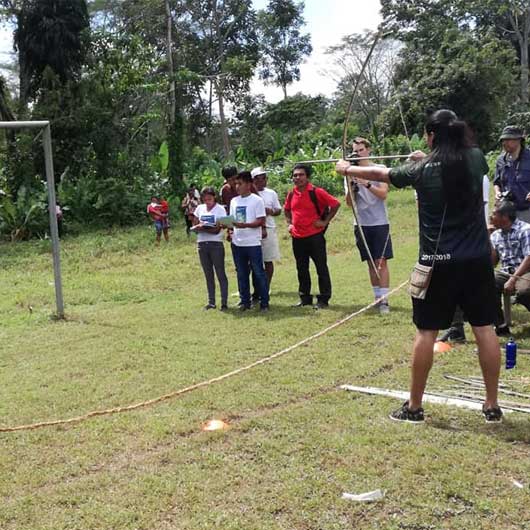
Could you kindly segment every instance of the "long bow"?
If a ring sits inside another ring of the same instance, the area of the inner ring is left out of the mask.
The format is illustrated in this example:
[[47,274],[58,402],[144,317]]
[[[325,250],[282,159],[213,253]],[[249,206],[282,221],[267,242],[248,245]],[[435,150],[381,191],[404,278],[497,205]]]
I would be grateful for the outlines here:
[[[342,145],[343,159],[347,159],[347,148],[348,126],[355,98],[366,68],[376,46],[381,36],[382,32],[380,29],[375,37],[368,54],[357,77],[347,109],[343,129]],[[366,250],[372,267],[379,281],[381,280],[378,269],[375,264],[374,259],[368,246],[364,231],[359,221],[355,197],[352,185],[351,179],[346,177],[346,181],[350,198],[352,212],[364,246]]]

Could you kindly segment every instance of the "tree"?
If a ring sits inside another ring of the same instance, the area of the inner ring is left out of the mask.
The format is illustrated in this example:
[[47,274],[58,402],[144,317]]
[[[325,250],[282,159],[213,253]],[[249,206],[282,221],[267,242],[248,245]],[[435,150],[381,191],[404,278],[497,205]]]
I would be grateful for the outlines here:
[[529,57],[530,31],[530,6],[528,0],[431,0],[427,2],[423,0],[381,0],[382,10],[386,27],[392,31],[396,37],[412,45],[414,43],[420,53],[426,44],[436,46],[446,30],[457,28],[480,37],[489,36],[493,30],[498,37],[510,43],[518,53],[520,73],[520,84],[519,97],[523,105],[527,105],[529,100]]
[[309,55],[312,51],[309,34],[301,35],[301,29],[305,23],[302,15],[304,8],[304,2],[297,3],[292,0],[270,0],[267,9],[260,12],[258,16],[258,24],[260,36],[261,55],[259,77],[269,83],[282,87],[284,98],[287,98],[287,85],[300,80],[300,66],[305,56]]
[[[451,109],[468,122],[476,132],[480,145],[490,146],[492,132],[505,110],[513,93],[515,54],[509,46],[492,35],[479,38],[456,27],[446,31],[441,41],[428,50],[424,49],[421,54],[417,53],[416,48],[406,45],[401,52],[401,60],[396,72],[395,81],[400,93],[400,97],[408,129],[421,134],[423,128],[425,113],[442,107]],[[389,106],[378,120],[384,124],[386,129],[395,133],[403,130],[397,109]]]
[[300,148],[315,148],[323,143],[328,144],[331,138],[323,138],[318,133],[322,128],[329,114],[329,101],[322,96],[311,97],[299,93],[273,104],[266,104],[262,95],[244,97],[235,107],[235,117],[242,148],[245,153],[263,162],[272,155],[277,159],[281,159],[289,152],[294,152]]
[[484,32],[494,27],[498,35],[512,43],[518,53],[520,73],[520,97],[522,105],[527,106],[529,102],[529,56],[530,34],[530,6],[527,0],[471,0],[467,5],[460,3],[463,16],[467,13],[473,15],[478,29]]
[[[375,124],[378,116],[388,105],[394,91],[393,80],[398,62],[398,52],[402,46],[398,41],[391,39],[379,40],[365,69],[352,110],[359,115],[358,121],[362,130],[368,130],[375,134]],[[338,79],[338,89],[336,95],[336,100],[341,108],[346,108],[350,99],[352,88],[355,84],[371,47],[375,37],[372,32],[368,31],[363,34],[355,34],[344,36],[340,44],[327,48],[326,53],[331,56],[338,71],[335,75]]]
[[20,75],[19,113],[24,114],[29,99],[35,96],[42,80],[44,70],[49,67],[63,83],[76,77],[80,70],[86,43],[85,37],[89,24],[87,5],[85,0],[46,0],[32,1],[28,0],[20,3],[11,2],[17,23],[14,38],[15,47],[18,52]]
[[257,36],[253,30],[256,22],[251,0],[187,0],[185,4],[185,16],[190,30],[197,37],[197,45],[203,66],[199,72],[204,82],[210,84],[217,97],[224,158],[231,157],[231,150],[226,112],[226,100],[235,102],[249,91],[249,83],[258,60]]
[[182,115],[182,105],[181,90],[180,86],[177,87],[173,53],[173,39],[172,35],[173,25],[173,19],[171,7],[169,0],[164,0],[166,17],[166,52],[168,80],[169,87],[168,94],[168,118],[167,122],[169,157],[169,175],[172,188],[175,193],[182,192],[184,152],[184,119]]

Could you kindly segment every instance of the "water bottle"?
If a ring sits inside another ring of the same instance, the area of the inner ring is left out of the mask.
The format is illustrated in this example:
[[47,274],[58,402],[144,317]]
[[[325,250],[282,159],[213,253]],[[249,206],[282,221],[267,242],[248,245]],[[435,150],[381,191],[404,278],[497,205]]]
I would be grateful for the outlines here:
[[517,345],[513,338],[509,338],[511,339],[507,342],[505,347],[506,357],[506,369],[513,369],[516,365]]

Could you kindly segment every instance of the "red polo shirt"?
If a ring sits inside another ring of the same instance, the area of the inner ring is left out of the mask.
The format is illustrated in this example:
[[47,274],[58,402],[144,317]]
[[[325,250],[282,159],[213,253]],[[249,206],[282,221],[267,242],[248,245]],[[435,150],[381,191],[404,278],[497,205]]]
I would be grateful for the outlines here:
[[295,187],[287,196],[284,206],[284,211],[290,211],[292,220],[291,223],[293,227],[291,231],[292,237],[299,238],[305,238],[323,232],[324,228],[314,226],[314,222],[320,218],[318,214],[315,206],[309,194],[309,190],[314,189],[321,213],[322,213],[327,206],[331,208],[339,206],[339,201],[323,189],[314,186],[309,182],[302,193]]

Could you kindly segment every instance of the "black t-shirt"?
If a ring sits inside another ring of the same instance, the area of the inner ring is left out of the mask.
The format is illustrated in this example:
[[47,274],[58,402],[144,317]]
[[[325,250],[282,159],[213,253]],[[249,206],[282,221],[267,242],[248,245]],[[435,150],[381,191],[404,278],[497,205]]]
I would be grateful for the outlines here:
[[441,167],[439,163],[420,163],[401,166],[391,170],[389,177],[392,184],[399,188],[410,186],[416,188],[418,199],[419,234],[420,239],[419,258],[421,263],[444,262],[461,261],[490,255],[490,245],[485,220],[482,188],[484,175],[488,174],[488,166],[483,154],[478,148],[471,148],[466,155],[468,168],[472,175],[472,196],[468,202],[470,206],[464,210],[455,206],[447,205],[446,211],[437,252],[434,256],[446,205],[441,177]]

